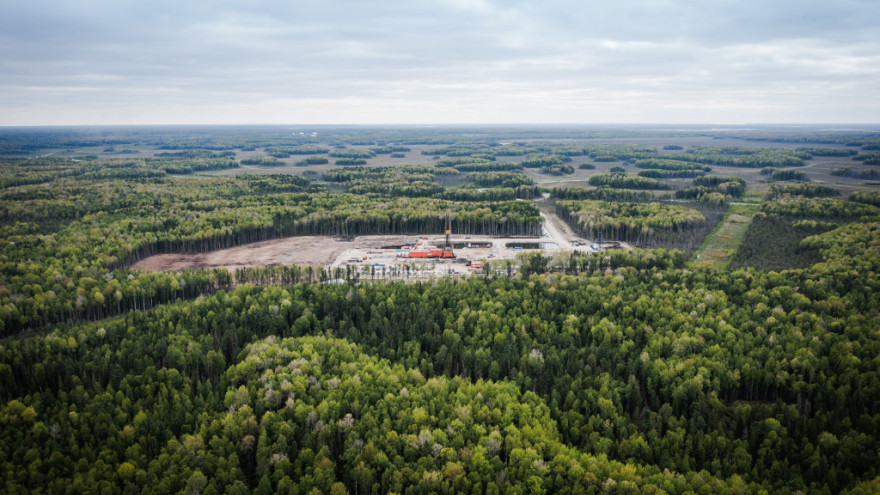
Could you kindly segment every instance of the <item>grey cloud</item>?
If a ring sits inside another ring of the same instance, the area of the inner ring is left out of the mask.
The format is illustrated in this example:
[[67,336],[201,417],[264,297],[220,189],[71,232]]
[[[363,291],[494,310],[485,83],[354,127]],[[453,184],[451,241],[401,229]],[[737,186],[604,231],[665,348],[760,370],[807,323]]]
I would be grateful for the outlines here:
[[[873,2],[853,0],[835,2],[775,1],[512,2],[463,0],[436,2],[360,2],[343,0],[283,2],[156,2],[36,2],[11,4],[0,21],[0,111],[0,124],[52,123],[52,108],[65,123],[75,122],[77,110],[118,120],[134,119],[118,109],[150,107],[149,118],[160,118],[166,106],[168,118],[194,122],[211,106],[237,109],[227,117],[281,122],[299,115],[319,115],[323,122],[342,122],[350,117],[366,123],[385,118],[417,122],[450,118],[448,109],[461,108],[459,122],[509,120],[573,121],[580,110],[583,122],[626,114],[648,121],[669,121],[669,108],[676,103],[699,110],[697,99],[760,109],[772,96],[814,112],[810,120],[876,119],[880,97],[880,63],[874,41],[880,38]],[[335,111],[353,104],[364,109],[394,108],[383,116]],[[863,107],[853,109],[852,93],[860,94]],[[18,122],[26,115],[38,115],[43,121]],[[606,102],[633,107],[614,112]],[[512,100],[523,110],[518,118],[512,114]],[[435,111],[406,113],[408,107]],[[478,101],[479,112],[467,109]]]

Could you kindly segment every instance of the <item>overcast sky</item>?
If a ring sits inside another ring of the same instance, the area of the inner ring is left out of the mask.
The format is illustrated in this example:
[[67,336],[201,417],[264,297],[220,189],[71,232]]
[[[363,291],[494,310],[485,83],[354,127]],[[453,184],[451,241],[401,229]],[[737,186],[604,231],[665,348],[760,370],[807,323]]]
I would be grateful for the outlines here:
[[661,0],[545,1],[437,0],[431,1],[89,0],[0,0],[0,125],[268,123],[291,124],[504,123],[879,123],[880,115],[880,3],[876,0]]

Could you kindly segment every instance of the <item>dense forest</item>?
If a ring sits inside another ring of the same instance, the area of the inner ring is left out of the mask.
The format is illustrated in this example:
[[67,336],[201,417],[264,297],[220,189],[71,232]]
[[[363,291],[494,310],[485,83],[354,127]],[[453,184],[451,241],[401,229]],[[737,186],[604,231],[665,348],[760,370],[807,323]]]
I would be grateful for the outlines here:
[[[679,131],[639,130],[631,144],[594,142],[606,135],[594,130],[418,130],[397,132],[335,129],[324,139],[306,133],[280,139],[276,128],[234,131],[225,128],[181,133],[154,129],[86,132],[0,131],[0,469],[5,493],[837,493],[877,493],[880,483],[880,191],[854,177],[843,177],[850,189],[820,181],[768,185],[735,175],[738,169],[799,167],[814,156],[869,171],[874,135],[770,133],[765,138],[803,148],[687,145]],[[580,236],[627,241],[645,250],[530,252],[510,261],[488,260],[483,274],[462,278],[381,281],[317,267],[282,266],[155,272],[133,270],[132,263],[154,253],[201,252],[286,236],[442,232],[447,210],[459,234],[541,235],[542,214],[555,214]],[[735,205],[754,212],[728,269],[696,268],[691,254]],[[663,182],[610,170],[634,166],[641,171],[684,173]],[[546,189],[541,180],[567,181],[547,168],[579,166],[575,180]],[[375,162],[395,153],[424,160],[393,167]],[[640,136],[669,138],[669,145],[640,144]],[[334,160],[367,160],[367,164],[334,167]],[[742,132],[742,140],[761,141],[758,135]],[[806,177],[824,177],[803,166]]]
[[608,202],[604,201],[587,200],[575,201],[556,201],[557,214],[585,237],[591,239],[601,237],[608,239],[621,240],[641,246],[669,247],[674,243],[682,246],[699,244],[703,236],[698,234],[698,228],[707,223],[706,217],[699,211],[683,206],[655,202],[647,203]]
[[649,178],[628,174],[624,172],[618,172],[614,171],[613,173],[590,176],[589,184],[598,188],[605,187],[619,189],[658,190],[666,190],[671,189],[670,185],[664,182]]
[[[189,274],[148,274],[137,278],[126,267],[136,261],[156,253],[201,252],[290,235],[350,235],[438,232],[443,230],[446,211],[450,211],[458,232],[469,234],[537,235],[540,231],[540,216],[534,204],[514,199],[519,194],[532,197],[534,189],[518,189],[480,197],[443,196],[443,188],[427,180],[397,180],[393,174],[372,174],[380,179],[369,181],[349,180],[352,193],[332,193],[304,178],[287,175],[238,175],[230,178],[142,177],[136,168],[123,168],[125,175],[81,178],[78,170],[98,167],[94,163],[58,162],[30,171],[28,162],[8,164],[11,175],[22,169],[41,177],[41,182],[5,189],[0,206],[3,286],[0,290],[0,335],[12,334],[33,324],[97,318],[139,307],[172,301],[183,291],[200,291],[216,283],[200,274],[196,286]],[[386,176],[401,186],[400,191],[386,184]],[[421,198],[424,187],[438,198]]]

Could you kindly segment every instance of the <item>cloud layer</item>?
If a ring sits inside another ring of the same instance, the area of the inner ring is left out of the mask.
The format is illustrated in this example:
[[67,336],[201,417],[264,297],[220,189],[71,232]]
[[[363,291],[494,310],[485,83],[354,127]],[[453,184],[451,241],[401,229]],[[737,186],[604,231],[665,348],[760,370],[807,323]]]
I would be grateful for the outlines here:
[[693,123],[799,122],[880,122],[880,6],[874,1],[841,0],[836,2],[754,1],[507,2],[484,0],[449,0],[433,2],[277,1],[81,1],[6,2],[0,24],[0,125],[219,123]]

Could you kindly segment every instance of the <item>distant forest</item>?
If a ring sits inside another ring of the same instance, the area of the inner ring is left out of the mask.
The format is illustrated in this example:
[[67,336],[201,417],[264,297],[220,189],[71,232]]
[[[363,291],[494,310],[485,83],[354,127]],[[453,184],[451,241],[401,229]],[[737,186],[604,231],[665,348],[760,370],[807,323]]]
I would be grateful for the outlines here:
[[[880,185],[877,181],[880,132],[837,129],[729,128],[708,129],[492,126],[409,127],[0,128],[0,468],[5,493],[626,493],[880,493]],[[540,237],[547,220],[595,247],[526,252],[510,260],[486,259],[481,273],[463,277],[376,279],[350,267],[284,265],[157,272],[136,270],[133,263],[159,253],[199,253],[289,236],[423,235],[444,232],[447,212],[458,235]]]

